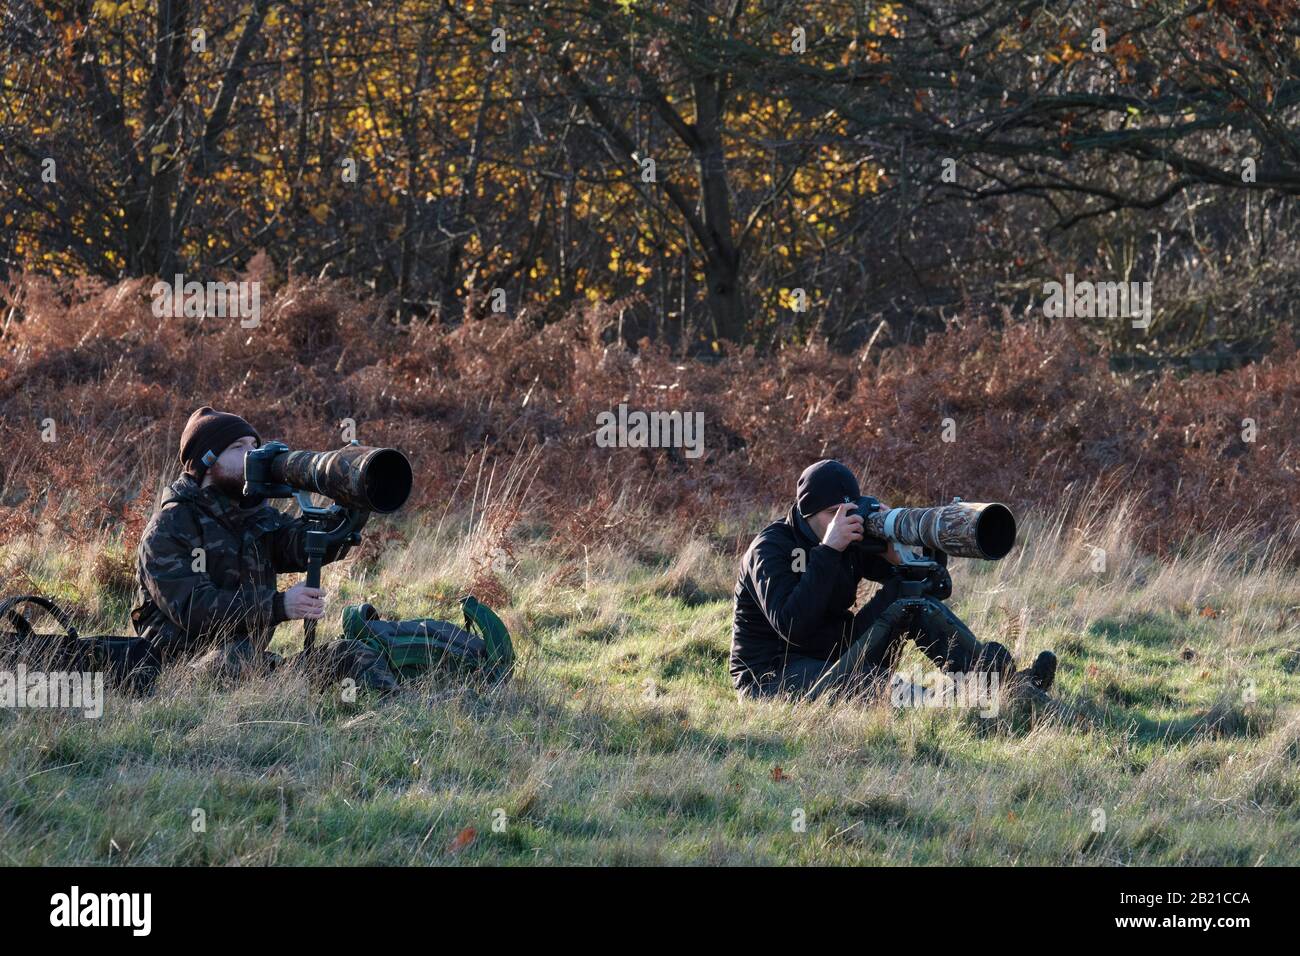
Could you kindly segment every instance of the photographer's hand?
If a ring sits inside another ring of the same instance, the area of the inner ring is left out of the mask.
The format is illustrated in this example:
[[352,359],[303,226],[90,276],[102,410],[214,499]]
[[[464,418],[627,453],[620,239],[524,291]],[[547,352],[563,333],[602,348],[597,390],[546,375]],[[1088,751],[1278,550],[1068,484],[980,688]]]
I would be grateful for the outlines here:
[[861,541],[863,537],[863,517],[855,511],[848,514],[847,509],[856,509],[856,504],[847,503],[839,506],[824,535],[822,543],[835,550],[842,552],[849,544]]
[[314,588],[299,582],[284,593],[284,607],[286,620],[320,620],[324,613],[324,592],[319,588]]

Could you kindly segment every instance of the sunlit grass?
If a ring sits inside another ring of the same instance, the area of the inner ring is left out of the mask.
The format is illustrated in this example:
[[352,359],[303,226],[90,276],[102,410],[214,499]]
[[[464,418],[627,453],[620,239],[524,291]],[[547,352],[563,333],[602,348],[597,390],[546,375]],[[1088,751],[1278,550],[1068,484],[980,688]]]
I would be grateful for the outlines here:
[[[997,566],[955,562],[955,608],[982,638],[1002,640],[1026,658],[1049,646],[1061,655],[1057,713],[1013,711],[991,720],[952,710],[895,710],[887,704],[737,703],[725,675],[736,555],[721,553],[717,542],[760,528],[763,518],[733,519],[707,539],[664,529],[640,536],[635,550],[614,534],[561,554],[545,534],[521,524],[511,530],[511,552],[496,565],[509,598],[500,610],[515,635],[521,665],[504,687],[431,675],[390,700],[310,692],[298,677],[277,675],[222,690],[173,668],[146,699],[111,696],[101,721],[48,712],[0,710],[0,863],[314,864],[498,863],[1289,864],[1300,862],[1300,637],[1300,577],[1228,536],[1214,537],[1163,563],[1128,549],[1123,508],[1101,513],[1095,528],[1070,528],[1054,516],[1030,516],[1017,552]],[[451,617],[484,549],[499,540],[477,492],[473,504],[426,523],[400,525],[405,537],[378,557],[326,569],[333,609],[368,597],[388,615]],[[126,632],[125,606],[111,573],[94,571],[96,554],[121,542],[62,542],[52,537],[11,542],[5,564],[90,616],[97,630]],[[284,625],[276,637],[280,651],[294,650],[300,628]],[[336,615],[321,634],[338,634]]]

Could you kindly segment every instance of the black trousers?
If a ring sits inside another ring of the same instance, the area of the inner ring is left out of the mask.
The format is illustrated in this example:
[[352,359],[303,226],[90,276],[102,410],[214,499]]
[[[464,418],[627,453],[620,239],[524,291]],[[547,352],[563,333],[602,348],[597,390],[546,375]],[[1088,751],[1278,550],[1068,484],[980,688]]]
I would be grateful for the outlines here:
[[772,696],[784,693],[811,697],[868,691],[892,671],[909,639],[939,668],[962,672],[980,669],[1015,670],[1009,654],[999,644],[981,644],[965,624],[941,602],[930,598],[900,598],[898,580],[887,581],[853,617],[853,642],[843,654],[830,660],[794,654],[786,656],[778,673],[741,691],[742,696]]

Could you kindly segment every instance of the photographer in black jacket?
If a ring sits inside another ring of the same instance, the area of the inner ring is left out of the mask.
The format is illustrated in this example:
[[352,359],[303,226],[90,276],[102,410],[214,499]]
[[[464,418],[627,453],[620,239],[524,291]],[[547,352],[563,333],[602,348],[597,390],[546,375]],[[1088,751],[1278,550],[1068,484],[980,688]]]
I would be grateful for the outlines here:
[[[1016,674],[1012,655],[999,643],[980,643],[948,608],[935,600],[921,613],[897,604],[899,580],[892,567],[899,559],[892,549],[882,557],[851,546],[863,538],[863,517],[855,512],[860,490],[852,471],[836,460],[822,460],[804,470],[798,481],[796,503],[785,519],[769,525],[754,540],[742,560],[735,592],[730,674],[740,696],[770,696],[784,692],[815,697],[827,692],[861,692],[889,673],[906,639],[912,639],[937,666],[953,671],[992,670],[1009,679]],[[1046,691],[1055,675],[1055,657],[1046,651],[1026,675],[1034,686]],[[850,611],[863,578],[883,585],[855,615]]]

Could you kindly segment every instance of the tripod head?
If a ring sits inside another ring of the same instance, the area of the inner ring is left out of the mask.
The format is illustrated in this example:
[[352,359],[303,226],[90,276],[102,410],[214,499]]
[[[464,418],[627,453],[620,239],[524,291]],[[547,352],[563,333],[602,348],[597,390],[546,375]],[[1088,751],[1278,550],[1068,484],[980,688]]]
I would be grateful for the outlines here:
[[[305,583],[311,587],[319,587],[321,570],[327,550],[337,542],[346,541],[353,545],[359,544],[361,540],[360,532],[368,520],[371,512],[366,509],[346,508],[334,502],[326,506],[313,505],[308,491],[296,490],[293,494],[307,525],[304,535],[307,560],[307,577]],[[304,651],[310,651],[314,645],[316,621],[307,619],[304,623]]]
[[932,552],[927,547],[920,556],[901,546],[897,546],[894,551],[902,558],[902,563],[894,567],[894,574],[899,580],[899,594],[903,597],[928,597],[942,601],[950,597],[952,592],[952,580],[947,568],[948,555],[943,551]]

